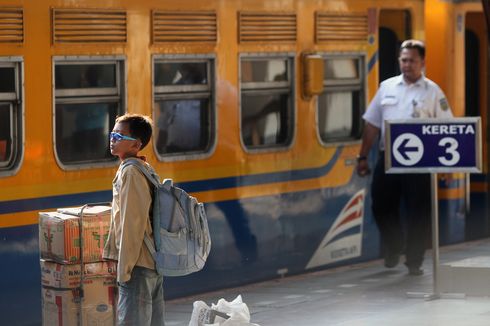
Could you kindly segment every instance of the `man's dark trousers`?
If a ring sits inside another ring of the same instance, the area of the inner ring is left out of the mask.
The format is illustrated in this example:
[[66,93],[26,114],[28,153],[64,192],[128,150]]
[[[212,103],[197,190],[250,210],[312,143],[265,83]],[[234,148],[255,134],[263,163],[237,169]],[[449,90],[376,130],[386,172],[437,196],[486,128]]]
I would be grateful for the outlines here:
[[[379,158],[374,171],[372,186],[372,209],[384,245],[385,255],[396,255],[405,252],[407,266],[416,268],[420,267],[423,261],[427,242],[430,232],[431,201],[430,174],[385,174],[384,152],[380,152]],[[400,206],[403,198],[406,210],[406,232],[404,232],[400,214]]]

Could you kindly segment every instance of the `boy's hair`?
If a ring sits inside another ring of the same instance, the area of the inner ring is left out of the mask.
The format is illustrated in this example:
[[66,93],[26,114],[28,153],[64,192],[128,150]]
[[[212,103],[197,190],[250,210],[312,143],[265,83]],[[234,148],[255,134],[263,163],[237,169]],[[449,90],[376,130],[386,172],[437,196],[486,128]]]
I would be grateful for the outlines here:
[[401,44],[400,49],[400,54],[403,49],[416,49],[422,59],[425,59],[425,44],[421,41],[413,39],[408,39],[410,40],[406,40]]
[[143,149],[148,143],[151,137],[152,133],[152,121],[150,117],[139,114],[127,113],[123,115],[116,118],[116,123],[127,123],[129,127],[129,132],[131,137],[135,138],[140,139],[142,144],[140,149]]

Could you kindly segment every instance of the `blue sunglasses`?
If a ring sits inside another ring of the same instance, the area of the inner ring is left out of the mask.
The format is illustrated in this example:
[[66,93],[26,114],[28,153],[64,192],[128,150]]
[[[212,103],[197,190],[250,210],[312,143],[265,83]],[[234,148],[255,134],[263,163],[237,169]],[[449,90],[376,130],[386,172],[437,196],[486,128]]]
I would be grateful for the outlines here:
[[132,137],[126,136],[116,132],[111,132],[110,135],[110,140],[120,141],[121,140],[137,140],[137,139]]

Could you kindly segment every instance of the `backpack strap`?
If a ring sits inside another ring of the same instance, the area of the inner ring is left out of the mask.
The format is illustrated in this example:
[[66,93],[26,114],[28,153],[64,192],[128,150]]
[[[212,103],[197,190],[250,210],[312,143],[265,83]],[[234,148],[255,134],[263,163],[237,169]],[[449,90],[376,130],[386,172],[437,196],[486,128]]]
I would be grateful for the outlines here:
[[145,176],[154,186],[158,186],[160,184],[158,174],[157,176],[155,172],[150,172],[146,166],[138,159],[134,158],[135,159],[131,158],[126,160],[123,164],[121,169],[123,169],[127,166],[132,165],[136,166]]

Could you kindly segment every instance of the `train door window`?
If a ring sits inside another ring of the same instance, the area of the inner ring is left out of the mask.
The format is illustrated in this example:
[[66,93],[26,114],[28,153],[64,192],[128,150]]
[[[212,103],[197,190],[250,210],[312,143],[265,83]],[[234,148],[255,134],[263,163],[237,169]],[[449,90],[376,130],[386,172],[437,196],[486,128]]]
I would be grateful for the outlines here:
[[242,55],[240,62],[241,138],[242,142],[246,150],[255,150],[287,147],[292,143],[294,128],[293,69],[293,61],[291,56],[258,56]]
[[214,146],[216,124],[215,119],[214,60],[213,56],[155,56],[153,65],[154,103],[155,131],[155,147],[158,157],[163,160],[172,159],[194,159],[209,155]]
[[55,107],[55,148],[58,161],[65,169],[103,165],[113,165],[116,159],[110,154],[108,134],[113,127],[116,116],[124,114],[124,95],[124,67],[123,60],[115,58],[92,58],[85,60],[81,58],[55,58],[54,67]]
[[0,58],[0,175],[12,175],[18,167],[22,157],[23,149],[22,145],[23,141],[23,134],[22,107],[23,109],[21,86],[21,70],[22,64],[21,59],[15,58]]
[[358,55],[329,55],[325,57],[324,72],[324,92],[319,96],[318,103],[317,118],[319,135],[321,142],[326,144],[336,142],[350,141],[359,139],[361,135],[361,117],[365,101],[364,70],[364,60],[362,56]]

